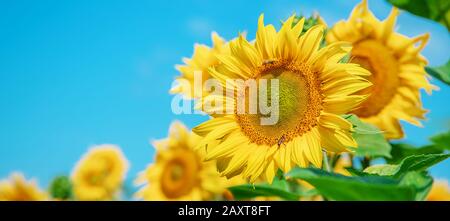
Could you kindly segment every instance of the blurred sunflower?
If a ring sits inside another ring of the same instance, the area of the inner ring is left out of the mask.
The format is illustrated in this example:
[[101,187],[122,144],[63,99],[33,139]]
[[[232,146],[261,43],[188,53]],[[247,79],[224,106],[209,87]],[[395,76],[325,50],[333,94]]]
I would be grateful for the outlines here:
[[117,193],[119,192],[128,169],[128,163],[119,147],[114,145],[106,144],[105,145],[93,146],[77,164],[73,172],[72,177],[75,198],[79,200],[113,200]]
[[9,179],[0,181],[0,201],[42,201],[48,199],[48,196],[44,191],[40,190],[38,186],[34,180],[29,181],[25,180],[24,176],[20,173],[14,173],[10,175]]
[[[207,71],[209,67],[214,67],[220,63],[216,56],[216,55],[229,52],[229,48],[225,40],[220,37],[215,31],[211,35],[213,45],[212,48],[202,44],[194,44],[194,52],[191,58],[183,58],[184,65],[177,65],[176,68],[181,74],[181,76],[177,77],[178,85],[171,89],[169,92],[173,94],[178,93],[183,95],[187,98],[199,98],[200,93],[205,93],[202,86],[204,82],[210,78],[210,76]],[[201,87],[194,87],[194,72],[201,71],[202,77]]]
[[430,201],[450,201],[450,188],[448,182],[445,180],[435,180],[429,194],[428,193],[427,200]]
[[[217,96],[213,99],[219,102],[227,103],[227,108],[233,106],[234,110],[225,110],[228,114],[218,116],[194,128],[193,131],[204,138],[197,148],[203,148],[207,145],[206,159],[217,159],[222,175],[229,177],[241,174],[253,183],[262,175],[270,183],[279,167],[286,173],[295,164],[305,168],[310,162],[317,167],[322,167],[322,147],[331,152],[342,152],[357,145],[351,134],[353,125],[339,115],[352,111],[368,96],[353,94],[371,85],[364,77],[371,73],[355,64],[340,63],[350,50],[349,43],[337,42],[320,49],[324,31],[324,25],[316,25],[300,36],[303,26],[304,18],[294,24],[295,15],[285,21],[278,33],[272,25],[264,26],[262,14],[258,24],[255,43],[249,42],[242,36],[230,42],[231,53],[217,56],[222,64],[209,70],[211,75],[225,86],[227,80],[269,79],[279,79],[279,121],[273,125],[260,125],[261,114],[237,114],[236,105],[228,105],[228,102],[235,102],[236,97]],[[212,145],[217,141],[221,142],[217,145]]]
[[347,170],[346,168],[352,166],[352,160],[349,154],[342,154],[335,163],[333,171],[336,173],[346,176],[351,176],[351,175]]
[[198,144],[200,137],[188,131],[186,127],[179,122],[174,122],[170,127],[168,138],[153,142],[156,152],[155,162],[148,166],[146,170],[142,172],[136,180],[137,185],[144,186],[136,193],[136,197],[145,200],[211,200],[222,195],[227,193],[226,188],[237,183],[232,180],[228,180],[219,176],[214,162],[203,162],[201,151],[194,151],[193,147]]
[[424,115],[427,111],[423,109],[420,94],[420,89],[424,89],[429,94],[437,88],[428,82],[428,77],[424,69],[427,62],[419,53],[425,46],[429,38],[428,33],[413,38],[409,38],[393,31],[399,11],[394,7],[387,19],[383,21],[379,21],[368,8],[367,0],[363,0],[360,4],[356,6],[347,21],[338,21],[328,33],[326,37],[327,42],[348,41],[354,45],[351,54],[351,62],[357,63],[361,65],[373,74],[368,78],[374,85],[365,92],[372,95],[354,113],[367,122],[377,125],[384,132],[387,139],[398,139],[404,136],[399,120],[403,120],[417,126],[421,126],[420,119],[424,119]]

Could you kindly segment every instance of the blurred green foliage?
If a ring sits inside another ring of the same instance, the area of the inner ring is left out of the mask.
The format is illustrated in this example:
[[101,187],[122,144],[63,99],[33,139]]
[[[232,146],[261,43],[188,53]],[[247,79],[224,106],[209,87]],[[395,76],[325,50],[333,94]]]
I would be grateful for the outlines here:
[[68,176],[56,176],[52,181],[49,188],[49,191],[52,197],[56,199],[63,200],[69,200],[73,198],[72,184]]
[[443,25],[450,31],[450,1],[446,0],[388,0],[388,2],[397,7],[407,11],[415,15],[423,17],[438,22]]

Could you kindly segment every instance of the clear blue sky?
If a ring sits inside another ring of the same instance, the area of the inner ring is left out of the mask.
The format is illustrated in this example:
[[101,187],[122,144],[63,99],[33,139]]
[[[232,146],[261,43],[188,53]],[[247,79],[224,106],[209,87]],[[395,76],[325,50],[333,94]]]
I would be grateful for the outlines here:
[[[171,97],[167,92],[177,73],[173,66],[179,64],[182,57],[190,56],[195,42],[210,44],[210,31],[216,31],[227,39],[234,38],[239,31],[248,31],[249,37],[253,39],[259,13],[265,13],[267,22],[277,24],[294,12],[310,15],[316,9],[331,24],[342,18],[346,18],[357,1],[320,0],[316,1],[295,0],[263,1],[240,1],[236,0],[216,1],[195,0],[191,1],[156,1],[70,0],[65,1],[51,0],[31,1],[33,0],[0,1],[0,177],[5,177],[12,171],[18,170],[39,179],[41,186],[46,186],[53,175],[70,173],[72,167],[90,145],[108,143],[120,145],[131,163],[130,180],[153,159],[153,149],[149,144],[150,140],[165,137],[171,120],[179,119],[191,127],[204,120],[205,116],[177,116],[172,114],[170,106]],[[403,12],[399,19],[398,30],[410,37],[425,32],[431,32],[431,41],[423,52],[433,66],[445,63],[449,57],[450,41],[448,31],[439,25]],[[442,90],[423,98],[425,106],[432,110],[423,129],[406,125],[407,141],[416,144],[424,144],[430,135],[450,129],[450,120],[448,100],[450,88],[433,80]],[[371,0],[370,5],[376,15],[384,18],[389,13],[389,6],[383,1]],[[434,176],[450,178],[450,161],[446,162],[432,169]]]

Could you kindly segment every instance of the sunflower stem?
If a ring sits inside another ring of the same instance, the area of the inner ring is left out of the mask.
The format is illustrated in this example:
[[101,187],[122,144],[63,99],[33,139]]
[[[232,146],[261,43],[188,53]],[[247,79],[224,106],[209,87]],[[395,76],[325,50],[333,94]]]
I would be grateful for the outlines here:
[[331,172],[330,165],[328,160],[329,160],[326,152],[324,150],[323,153],[323,160],[324,164],[323,166],[326,171]]
[[361,165],[363,170],[370,166],[371,162],[371,159],[370,158],[366,156],[367,157],[364,157],[361,161]]

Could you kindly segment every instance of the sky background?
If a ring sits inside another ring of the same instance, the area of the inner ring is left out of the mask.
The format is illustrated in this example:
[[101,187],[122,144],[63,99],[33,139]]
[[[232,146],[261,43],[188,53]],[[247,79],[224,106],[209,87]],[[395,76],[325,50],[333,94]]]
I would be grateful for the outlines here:
[[[211,44],[210,33],[215,31],[228,40],[233,38],[240,32],[247,31],[249,39],[253,39],[259,14],[265,13],[266,23],[273,23],[279,27],[280,20],[285,19],[294,12],[309,16],[314,11],[319,11],[329,25],[348,16],[357,1],[320,0],[312,1],[300,0],[254,1],[228,0],[224,1],[186,0],[180,1],[66,0],[14,1],[0,1],[0,178],[6,177],[11,171],[23,171],[27,177],[36,177],[42,187],[46,187],[53,176],[60,174],[69,174],[79,158],[93,145],[107,143],[120,145],[131,165],[127,180],[132,179],[152,161],[154,152],[149,141],[166,137],[169,124],[178,118],[191,128],[208,118],[204,116],[172,115],[170,104],[172,97],[168,92],[173,80],[178,74],[174,66],[181,63],[182,57],[191,57],[194,43]],[[433,22],[403,12],[398,19],[397,30],[408,36],[413,36],[426,32],[431,33],[431,38],[423,53],[432,65],[444,64],[449,58],[450,44],[449,32],[443,27]],[[426,144],[429,136],[450,129],[450,113],[448,103],[450,88],[433,79],[433,82],[442,89],[431,96],[423,95],[424,106],[432,110],[422,129],[404,124],[407,136],[405,141],[417,145]],[[368,3],[377,17],[385,19],[391,7],[383,0],[372,0]],[[450,159],[431,169],[433,176],[450,179]]]

